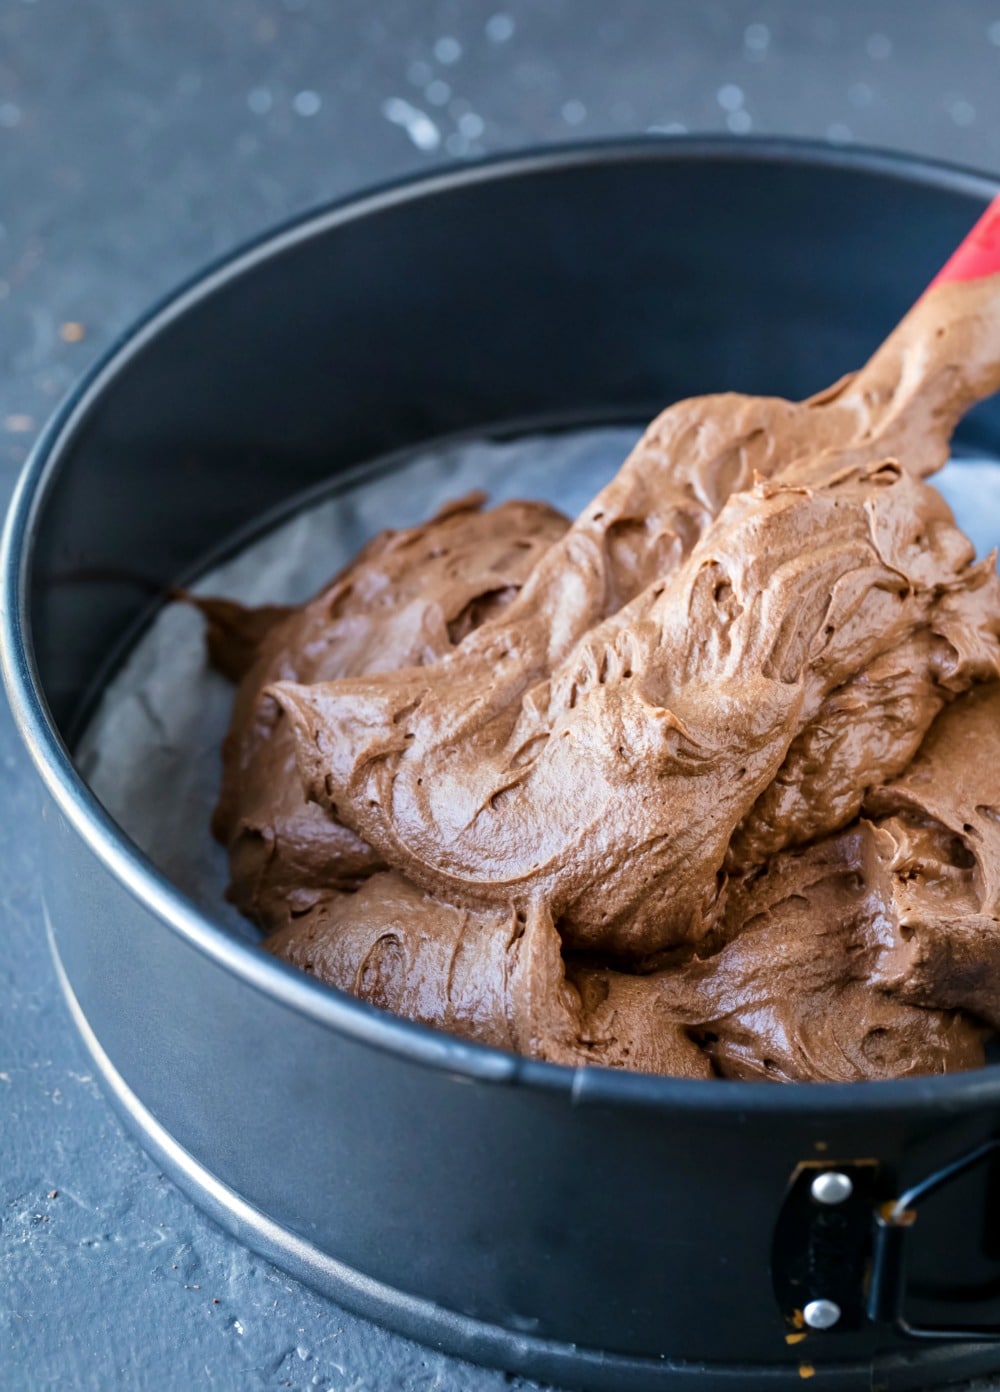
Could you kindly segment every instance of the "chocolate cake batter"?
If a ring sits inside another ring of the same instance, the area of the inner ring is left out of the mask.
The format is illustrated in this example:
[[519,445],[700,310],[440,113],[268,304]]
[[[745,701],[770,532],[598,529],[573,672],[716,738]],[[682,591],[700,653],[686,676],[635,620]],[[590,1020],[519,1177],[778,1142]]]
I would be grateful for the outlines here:
[[931,289],[862,371],[804,403],[729,394],[680,402],[656,419],[615,477],[572,524],[545,505],[463,499],[422,526],[377,537],[323,592],[297,610],[246,611],[223,601],[203,601],[215,663],[239,680],[214,831],[229,848],[234,903],[269,933],[268,950],[364,1000],[435,1027],[546,1059],[700,1077],[855,1080],[974,1067],[1000,1018],[1000,587],[994,556],[978,563],[939,493],[923,479],[947,460],[952,429],[970,404],[1000,388],[1000,277]]

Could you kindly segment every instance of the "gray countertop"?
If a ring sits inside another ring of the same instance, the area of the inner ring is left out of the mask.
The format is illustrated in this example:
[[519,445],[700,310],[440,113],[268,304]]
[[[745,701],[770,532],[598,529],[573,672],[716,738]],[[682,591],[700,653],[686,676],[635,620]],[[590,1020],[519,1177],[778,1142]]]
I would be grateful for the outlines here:
[[[148,303],[207,260],[290,213],[394,175],[528,144],[648,130],[788,134],[885,145],[1000,171],[1000,3],[842,2],[597,0],[218,0],[210,5],[157,0],[4,0],[0,13],[0,501],[5,503],[35,432],[69,384]],[[35,779],[5,706],[0,711],[0,918],[5,945],[0,960],[0,1385],[12,1389],[401,1389],[405,1392],[487,1392],[524,1382],[455,1362],[345,1314],[221,1234],[170,1185],[120,1127],[101,1095],[59,995],[45,945],[39,901]]]

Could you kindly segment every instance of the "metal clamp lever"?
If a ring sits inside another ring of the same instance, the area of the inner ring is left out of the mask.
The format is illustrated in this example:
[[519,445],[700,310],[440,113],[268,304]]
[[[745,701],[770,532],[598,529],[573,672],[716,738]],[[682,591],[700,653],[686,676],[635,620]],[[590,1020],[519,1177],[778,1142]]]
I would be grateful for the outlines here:
[[868,1318],[873,1321],[893,1324],[902,1332],[914,1338],[987,1342],[1000,1340],[1000,1323],[953,1327],[914,1323],[907,1319],[905,1309],[907,1290],[906,1251],[910,1234],[919,1217],[920,1205],[928,1196],[980,1164],[1000,1149],[1000,1140],[990,1140],[939,1170],[877,1210],[873,1256],[867,1306]]

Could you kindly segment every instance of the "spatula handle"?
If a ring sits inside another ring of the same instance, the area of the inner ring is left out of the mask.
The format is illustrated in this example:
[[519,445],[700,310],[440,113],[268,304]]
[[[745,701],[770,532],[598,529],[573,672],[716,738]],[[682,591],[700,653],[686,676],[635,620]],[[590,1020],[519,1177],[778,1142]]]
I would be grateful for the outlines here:
[[950,282],[976,279],[1000,272],[1000,194],[989,206],[939,272],[928,288]]

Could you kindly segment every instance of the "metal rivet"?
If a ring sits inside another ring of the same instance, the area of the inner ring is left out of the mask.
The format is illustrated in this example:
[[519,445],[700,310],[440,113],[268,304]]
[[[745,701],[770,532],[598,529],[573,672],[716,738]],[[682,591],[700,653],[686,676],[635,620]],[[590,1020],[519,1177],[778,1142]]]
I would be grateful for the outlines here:
[[809,1302],[804,1308],[803,1317],[806,1325],[813,1329],[822,1330],[830,1329],[837,1324],[841,1317],[841,1309],[835,1302],[827,1299],[820,1298]]
[[812,1182],[810,1191],[814,1200],[825,1205],[835,1205],[843,1202],[850,1197],[853,1191],[853,1183],[849,1176],[841,1172],[827,1171],[817,1175]]

